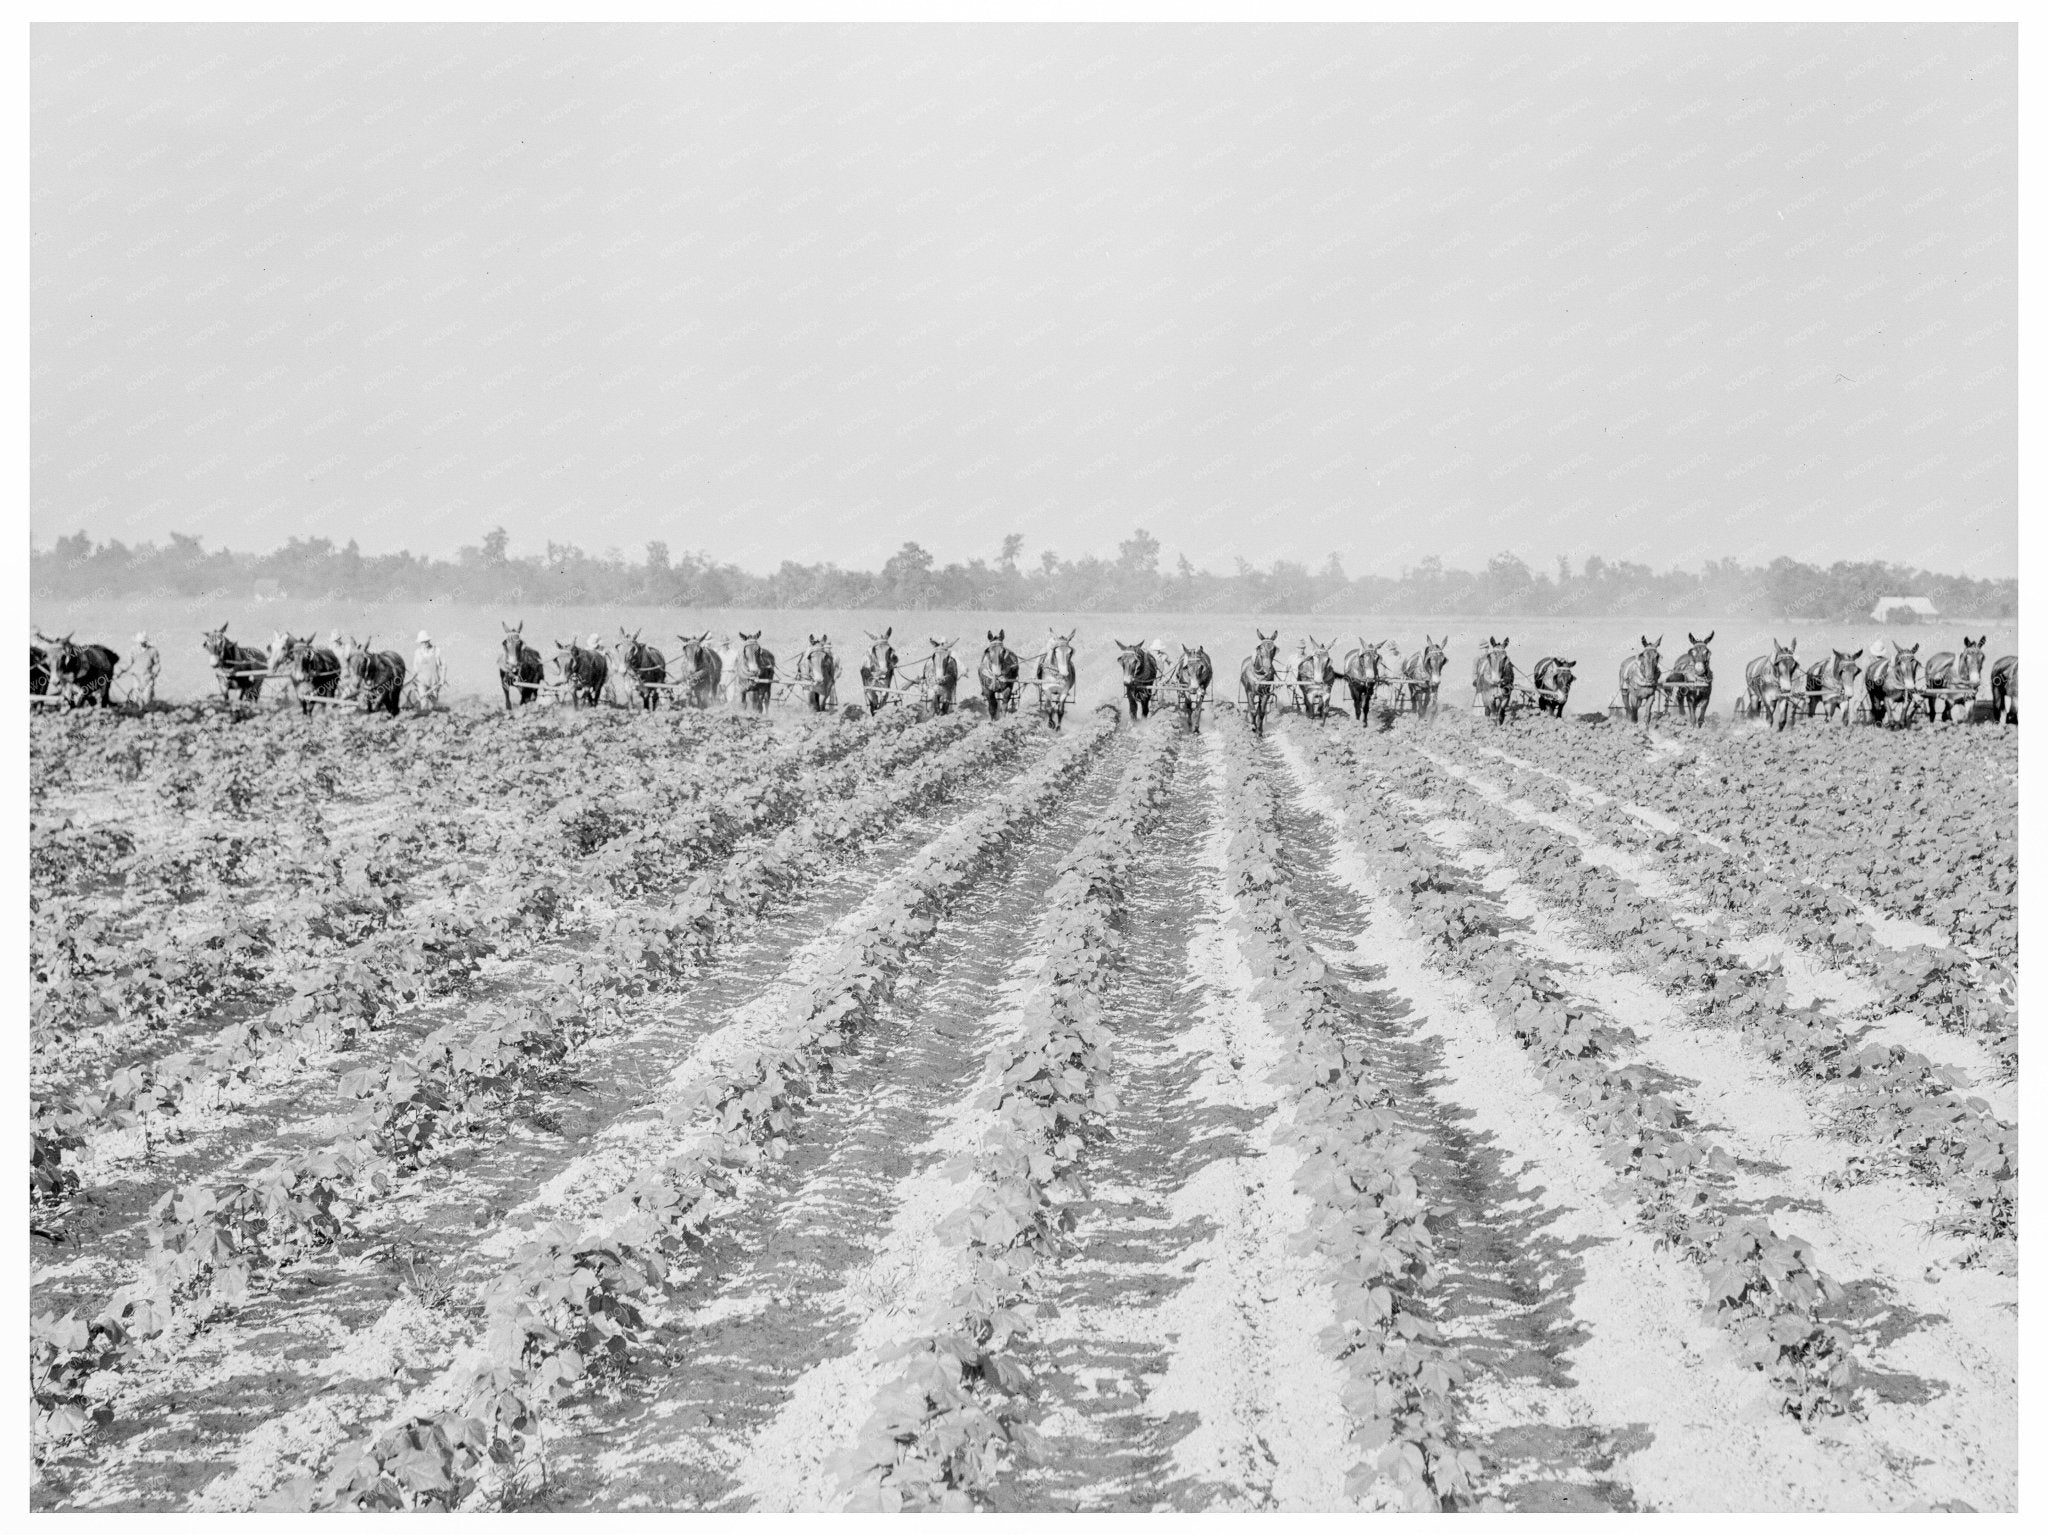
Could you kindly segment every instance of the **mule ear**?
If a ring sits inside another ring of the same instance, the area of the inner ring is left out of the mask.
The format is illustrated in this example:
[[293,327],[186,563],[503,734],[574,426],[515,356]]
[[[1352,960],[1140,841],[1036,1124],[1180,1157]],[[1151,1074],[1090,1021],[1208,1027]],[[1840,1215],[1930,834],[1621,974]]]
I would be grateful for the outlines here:
[[1988,640],[1988,635],[1980,635],[1976,645],[1980,650],[1985,648]]
[[1703,645],[1709,644],[1713,641],[1716,631],[1710,630],[1709,634],[1702,640],[1697,642]]

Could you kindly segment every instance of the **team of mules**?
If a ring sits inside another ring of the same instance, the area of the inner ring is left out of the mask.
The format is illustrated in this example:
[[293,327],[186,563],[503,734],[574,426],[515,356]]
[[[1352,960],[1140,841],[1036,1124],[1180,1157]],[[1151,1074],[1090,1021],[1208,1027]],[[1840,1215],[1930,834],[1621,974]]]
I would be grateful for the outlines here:
[[[613,682],[632,706],[709,709],[727,693],[740,709],[763,713],[780,685],[818,714],[837,710],[838,664],[828,634],[810,633],[789,680],[778,680],[777,660],[757,629],[713,647],[709,633],[679,634],[673,659],[622,626],[616,646],[573,638],[555,645],[553,682],[541,653],[525,641],[522,625],[504,625],[497,668],[506,709],[534,703],[546,692],[580,708],[613,699]],[[1986,635],[1922,658],[1920,644],[1893,644],[1883,655],[1835,648],[1802,659],[1794,637],[1746,663],[1735,712],[1784,730],[1800,717],[1906,727],[1923,712],[1929,721],[1981,718],[1986,690],[1991,718],[2010,723],[2018,710],[2018,657],[1989,655]],[[1354,646],[1304,635],[1283,661],[1278,631],[1255,630],[1255,648],[1240,663],[1238,704],[1256,734],[1282,702],[1314,720],[1326,719],[1338,683],[1348,690],[1353,719],[1365,724],[1375,709],[1433,719],[1439,711],[1450,638],[1425,634],[1416,650],[1358,635]],[[285,684],[305,715],[326,704],[397,714],[408,683],[406,659],[365,639],[275,633],[267,649],[237,642],[224,624],[200,637],[224,704],[258,704],[266,680]],[[1615,713],[1639,725],[1655,718],[1702,725],[1714,692],[1712,629],[1666,663],[1663,637],[1644,636],[1619,665]],[[1015,714],[1025,690],[1036,690],[1037,713],[1059,730],[1079,688],[1074,630],[1049,629],[1042,649],[1020,657],[1000,629],[990,629],[976,669],[982,713]],[[1184,728],[1199,732],[1215,673],[1205,648],[1114,640],[1126,711],[1134,722],[1163,707],[1178,713]],[[1552,654],[1538,659],[1524,681],[1505,637],[1488,636],[1473,661],[1473,710],[1497,724],[1526,709],[1562,719],[1575,683],[1576,660]],[[961,671],[950,640],[931,636],[927,653],[904,664],[887,629],[871,634],[859,675],[867,710],[912,699],[943,715],[954,709]],[[36,633],[31,649],[31,696],[38,702],[108,706],[121,659],[110,647]]]

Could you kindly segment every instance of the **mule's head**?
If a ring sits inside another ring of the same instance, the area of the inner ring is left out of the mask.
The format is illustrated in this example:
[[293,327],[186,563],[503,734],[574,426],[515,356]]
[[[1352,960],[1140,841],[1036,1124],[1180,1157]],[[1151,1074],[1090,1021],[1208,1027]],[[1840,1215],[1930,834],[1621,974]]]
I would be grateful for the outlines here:
[[1962,640],[1956,667],[1958,680],[1974,689],[1981,682],[1986,664],[1988,636],[1980,636],[1974,643],[1965,635]]
[[82,677],[86,668],[83,648],[74,643],[73,632],[51,640],[41,636],[49,647],[47,652],[48,664],[54,677],[60,679]]
[[1782,688],[1796,690],[1799,686],[1802,669],[1796,655],[1796,638],[1788,645],[1782,645],[1773,638],[1773,651],[1767,666],[1768,675]]
[[1279,640],[1279,633],[1277,629],[1269,634],[1255,627],[1256,642],[1254,653],[1255,664],[1263,669],[1268,669],[1272,666],[1277,655]]
[[1568,692],[1575,680],[1575,659],[1556,658],[1552,663],[1547,680],[1549,687],[1555,691]]
[[1710,644],[1714,637],[1714,631],[1710,631],[1709,635],[1703,638],[1688,633],[1689,647],[1682,658],[1682,666],[1694,675],[1705,675],[1711,672]]
[[231,644],[227,637],[228,625],[225,623],[217,629],[204,631],[200,647],[218,662]]
[[871,644],[867,663],[871,676],[886,679],[892,677],[898,658],[890,639],[894,629],[892,625],[878,634],[869,633]]
[[1918,653],[1920,645],[1917,641],[1909,646],[1894,646],[1890,659],[1890,680],[1895,689],[1911,688],[1920,685],[1924,668]]

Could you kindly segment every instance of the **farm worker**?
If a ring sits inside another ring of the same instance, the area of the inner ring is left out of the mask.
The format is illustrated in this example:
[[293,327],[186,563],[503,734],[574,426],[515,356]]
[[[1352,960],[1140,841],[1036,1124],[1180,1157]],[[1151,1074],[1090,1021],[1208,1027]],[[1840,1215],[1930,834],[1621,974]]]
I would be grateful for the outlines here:
[[136,651],[130,664],[135,679],[131,691],[131,699],[144,704],[153,704],[160,668],[160,655],[156,648],[151,644],[145,631],[139,631],[135,636]]
[[444,659],[427,632],[423,630],[418,632],[412,663],[412,674],[416,690],[416,701],[420,707],[429,709],[438,708],[442,689],[445,684],[445,666]]
[[730,700],[733,679],[736,675],[739,651],[732,635],[727,634],[720,637],[718,652],[721,662],[721,680],[719,692]]

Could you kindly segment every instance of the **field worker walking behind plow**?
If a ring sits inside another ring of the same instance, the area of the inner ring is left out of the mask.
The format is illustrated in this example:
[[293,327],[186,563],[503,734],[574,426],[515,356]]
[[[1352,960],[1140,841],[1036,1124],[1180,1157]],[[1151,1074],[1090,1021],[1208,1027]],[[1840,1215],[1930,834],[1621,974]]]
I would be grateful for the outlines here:
[[135,636],[136,649],[128,668],[132,679],[129,691],[130,702],[143,705],[153,704],[160,671],[160,653],[150,642],[146,633],[140,630]]
[[411,682],[415,707],[429,710],[438,708],[446,679],[444,658],[426,631],[420,630],[412,660]]
[[737,697],[736,684],[740,647],[731,634],[721,635],[718,648],[721,665],[719,694],[721,699],[729,703]]

